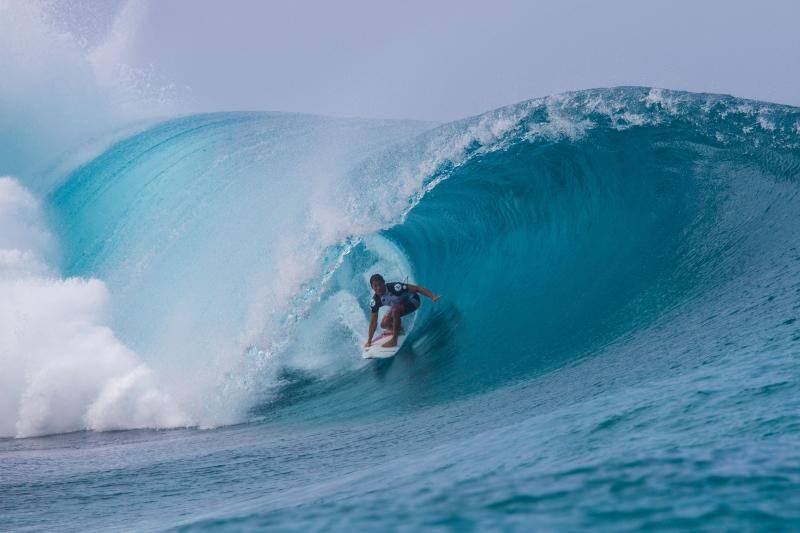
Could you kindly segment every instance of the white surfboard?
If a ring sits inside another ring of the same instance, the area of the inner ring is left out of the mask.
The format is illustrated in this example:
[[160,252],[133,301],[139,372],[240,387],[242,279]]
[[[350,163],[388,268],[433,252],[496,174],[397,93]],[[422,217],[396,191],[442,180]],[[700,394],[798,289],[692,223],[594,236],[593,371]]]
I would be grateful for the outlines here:
[[383,345],[391,339],[391,334],[385,331],[379,336],[374,338],[370,347],[364,349],[362,356],[365,359],[383,359],[392,357],[397,353],[402,346],[407,336],[408,331],[404,331],[397,337],[397,345],[392,347],[384,347]]

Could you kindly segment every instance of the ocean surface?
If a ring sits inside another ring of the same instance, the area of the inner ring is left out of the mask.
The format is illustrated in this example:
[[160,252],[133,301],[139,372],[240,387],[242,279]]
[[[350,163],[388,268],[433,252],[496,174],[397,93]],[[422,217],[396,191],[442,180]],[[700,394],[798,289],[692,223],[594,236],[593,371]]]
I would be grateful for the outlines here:
[[[92,93],[80,114],[100,105],[91,122],[54,114],[59,98],[2,116],[0,179],[0,530],[109,530],[567,530],[585,529],[798,530],[800,522],[800,109],[727,96],[638,87],[584,90],[529,100],[448,124],[340,118],[268,112],[211,113],[131,119]],[[394,359],[367,362],[360,357],[368,324],[369,275],[428,286],[441,301],[424,300],[406,343]]]

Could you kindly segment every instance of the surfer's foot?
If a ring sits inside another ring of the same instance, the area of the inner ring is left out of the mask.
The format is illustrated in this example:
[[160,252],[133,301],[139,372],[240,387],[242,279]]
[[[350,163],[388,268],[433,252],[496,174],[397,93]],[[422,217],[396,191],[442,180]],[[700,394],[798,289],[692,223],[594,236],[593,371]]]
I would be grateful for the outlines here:
[[386,348],[393,347],[397,346],[397,339],[395,338],[393,338],[391,339],[382,345],[382,346]]

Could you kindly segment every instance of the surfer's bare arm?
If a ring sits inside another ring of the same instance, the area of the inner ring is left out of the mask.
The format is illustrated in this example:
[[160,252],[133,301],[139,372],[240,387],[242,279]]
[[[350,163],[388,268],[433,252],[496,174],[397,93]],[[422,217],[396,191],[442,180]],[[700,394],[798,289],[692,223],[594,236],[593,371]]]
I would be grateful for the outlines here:
[[368,338],[365,346],[368,347],[370,346],[372,342],[373,336],[377,328],[377,324],[378,314],[377,312],[372,312],[371,315],[368,334]]
[[441,297],[434,294],[425,287],[408,284],[407,286],[409,291],[413,293],[418,293],[422,294],[430,299],[435,302]]

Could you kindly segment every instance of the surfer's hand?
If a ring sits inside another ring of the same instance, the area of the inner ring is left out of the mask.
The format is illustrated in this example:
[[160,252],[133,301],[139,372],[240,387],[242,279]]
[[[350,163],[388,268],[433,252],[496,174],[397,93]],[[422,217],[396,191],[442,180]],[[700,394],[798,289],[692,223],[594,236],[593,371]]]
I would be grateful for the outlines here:
[[435,302],[439,300],[440,298],[440,296],[438,295],[432,295],[431,298],[432,302]]
[[367,341],[364,346],[366,347],[364,348],[369,348],[371,345],[371,341]]

